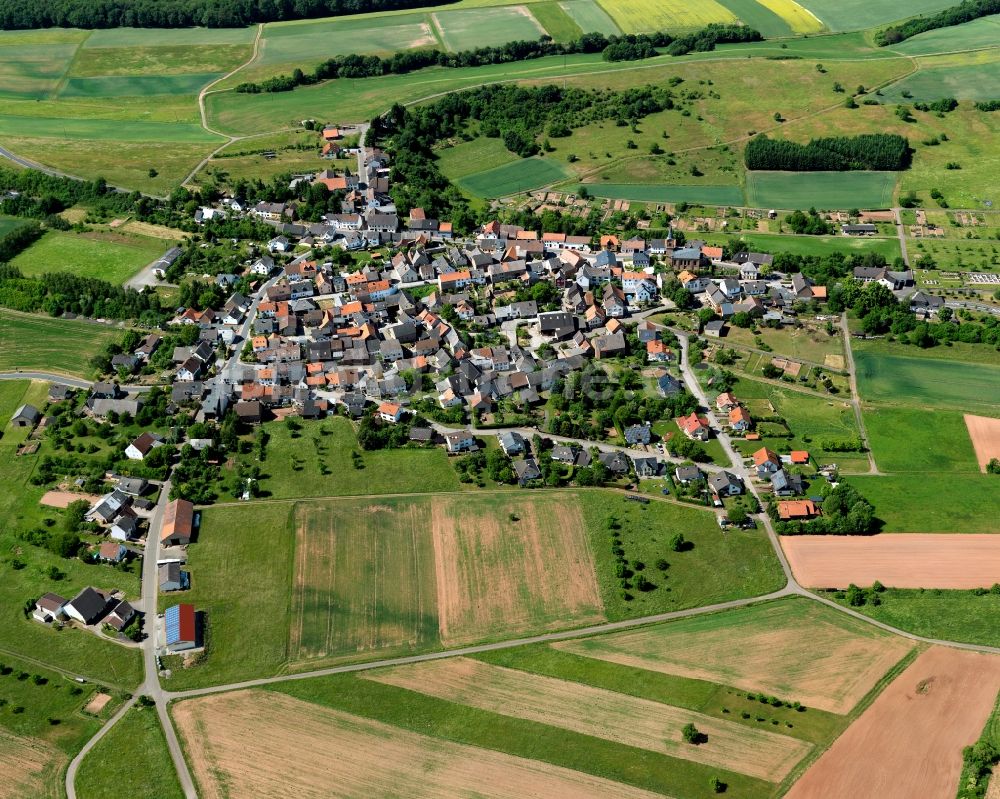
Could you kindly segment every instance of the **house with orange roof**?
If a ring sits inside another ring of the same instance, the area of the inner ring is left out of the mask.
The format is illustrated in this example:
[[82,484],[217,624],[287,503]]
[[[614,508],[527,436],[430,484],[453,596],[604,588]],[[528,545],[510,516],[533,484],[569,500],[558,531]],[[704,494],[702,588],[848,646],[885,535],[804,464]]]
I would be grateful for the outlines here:
[[672,360],[673,355],[671,350],[661,339],[652,339],[646,343],[647,359],[650,362],[667,362]]
[[792,464],[802,465],[808,463],[810,459],[809,451],[791,451],[789,456]]
[[745,432],[752,428],[753,423],[751,417],[744,408],[738,406],[729,411],[728,415],[730,427],[736,432]]
[[781,501],[777,503],[777,511],[780,520],[787,521],[808,520],[816,517],[820,515],[820,511],[816,505],[812,500],[807,499],[805,500],[791,500]]
[[701,253],[713,263],[716,264],[721,263],[723,256],[723,248],[718,246],[713,246],[703,245],[701,248]]
[[613,251],[617,251],[620,246],[620,241],[617,236],[611,234],[607,234],[600,237],[599,245],[601,249],[605,249]]
[[403,409],[398,403],[384,402],[379,405],[378,410],[379,417],[385,422],[394,424],[399,422],[402,417]]
[[759,478],[763,479],[776,472],[781,468],[781,461],[778,455],[767,447],[763,447],[752,454],[752,460]]
[[716,406],[719,412],[728,413],[734,408],[739,406],[740,404],[736,397],[730,392],[723,392],[716,398]]
[[680,430],[689,438],[694,440],[707,441],[710,437],[710,428],[706,419],[698,416],[696,412],[693,412],[687,416],[675,418],[675,422]]
[[441,274],[438,279],[439,288],[443,291],[445,290],[454,291],[465,287],[472,282],[472,278],[470,270],[461,270],[453,272]]

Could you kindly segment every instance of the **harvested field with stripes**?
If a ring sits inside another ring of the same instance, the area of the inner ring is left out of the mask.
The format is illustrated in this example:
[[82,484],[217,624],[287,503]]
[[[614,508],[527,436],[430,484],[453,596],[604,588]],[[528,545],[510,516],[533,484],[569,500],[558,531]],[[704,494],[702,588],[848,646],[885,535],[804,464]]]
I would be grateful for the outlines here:
[[198,746],[188,746],[188,757],[202,798],[295,796],[301,799],[327,799],[332,795],[346,799],[395,796],[440,799],[522,799],[533,796],[548,799],[654,799],[660,795],[560,767],[426,736],[282,695],[260,691],[243,691],[183,701],[174,707],[173,716],[182,737]]
[[[707,716],[696,712],[577,683],[460,658],[398,667],[371,673],[367,678],[484,710],[556,726],[600,738],[754,776],[777,783],[812,749],[810,744],[794,738]],[[708,739],[696,746],[682,740],[681,729],[690,722]]]
[[911,643],[804,599],[790,599],[666,624],[639,630],[552,644],[555,648],[575,654],[679,676],[703,679],[749,690],[761,690],[804,705],[842,714],[849,712],[912,647]]

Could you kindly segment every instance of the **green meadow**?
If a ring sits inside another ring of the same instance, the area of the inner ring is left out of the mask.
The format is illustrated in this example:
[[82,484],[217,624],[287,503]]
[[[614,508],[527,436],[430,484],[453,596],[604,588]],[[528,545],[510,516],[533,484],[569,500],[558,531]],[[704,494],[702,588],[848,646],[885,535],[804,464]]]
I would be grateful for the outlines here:
[[562,5],[554,0],[534,3],[531,8],[531,13],[553,39],[557,41],[568,41],[578,39],[584,32],[574,19],[565,11]]
[[[911,101],[924,101],[928,102],[947,97],[971,101],[998,99],[1000,95],[1000,60],[994,60],[989,62],[949,66],[926,66],[919,71],[885,89],[883,93],[888,102],[905,103]],[[903,92],[908,92],[908,96],[904,96]]]
[[75,77],[67,79],[60,93],[61,97],[110,97],[133,96],[143,97],[157,95],[196,95],[202,87],[221,75],[221,73],[159,76],[110,76],[79,78]]
[[701,237],[712,244],[724,244],[738,239],[745,241],[751,250],[769,253],[785,252],[800,255],[817,255],[821,256],[836,252],[847,253],[877,253],[882,255],[890,262],[901,254],[898,238],[826,236],[790,235],[759,233],[742,231],[728,235],[708,234]]
[[472,174],[458,180],[458,185],[472,194],[482,197],[493,198],[530,190],[559,181],[567,177],[568,173],[562,165],[549,158],[534,158],[522,159],[488,170]]
[[943,28],[920,34],[898,44],[893,45],[890,49],[909,55],[924,55],[980,48],[995,47],[1000,40],[1000,15],[993,15],[960,25]]
[[891,0],[799,0],[800,4],[811,12],[833,31],[855,31],[885,24],[903,18],[936,12],[954,5],[953,0],[914,0],[903,7]]
[[94,373],[88,361],[106,344],[119,338],[121,334],[119,330],[95,323],[52,318],[40,315],[22,313],[0,309],[0,371],[24,370],[38,370],[92,378]]
[[80,139],[133,142],[172,142],[183,143],[214,142],[223,143],[220,138],[207,132],[199,124],[153,122],[134,120],[113,120],[93,118],[36,118],[18,115],[0,114],[0,136],[52,138],[52,146],[57,148],[59,139]]
[[889,355],[867,351],[862,347],[854,350],[859,392],[864,400],[937,408],[955,408],[961,410],[996,408],[1000,390],[1000,367],[947,360]]
[[28,276],[49,272],[70,272],[78,276],[102,279],[114,284],[124,283],[143,267],[160,257],[167,250],[169,242],[158,239],[109,233],[83,234],[50,230],[40,239],[10,262]]
[[620,30],[613,20],[595,0],[566,0],[559,4],[581,29],[588,32],[592,31],[607,34],[619,34]]
[[511,6],[437,11],[432,14],[433,23],[441,33],[441,39],[448,50],[459,51],[483,46],[485,34],[493,45],[509,41],[522,40],[534,40],[545,34],[544,30],[531,14],[527,7]]
[[821,209],[850,208],[886,208],[892,206],[892,198],[897,176],[896,172],[782,172],[748,171],[746,191],[749,205],[762,208],[803,209],[814,207]]

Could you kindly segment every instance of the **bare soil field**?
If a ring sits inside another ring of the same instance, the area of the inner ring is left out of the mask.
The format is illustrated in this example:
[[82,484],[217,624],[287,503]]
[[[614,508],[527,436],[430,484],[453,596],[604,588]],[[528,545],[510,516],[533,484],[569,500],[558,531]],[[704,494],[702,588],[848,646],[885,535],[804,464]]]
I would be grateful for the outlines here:
[[564,495],[560,498],[495,495],[475,500],[453,499],[434,501],[429,508],[436,560],[438,605],[441,641],[452,646],[502,633],[507,636],[565,626],[569,622],[585,624],[604,620],[593,558],[588,545],[582,513],[576,501]]
[[761,690],[804,705],[841,714],[849,712],[893,665],[910,651],[913,644],[804,599],[791,599],[626,632],[552,644],[555,648],[585,656],[674,675],[703,679],[748,690]]
[[988,534],[924,534],[904,533],[872,536],[783,536],[781,543],[797,580],[803,585],[813,588],[845,588],[851,583],[862,586],[870,585],[877,580],[889,588],[968,589],[990,586],[1000,580],[1000,537]]
[[917,658],[834,743],[790,790],[786,799],[839,799],[852,796],[885,799],[953,799],[962,765],[961,749],[977,740],[994,705],[1000,685],[1000,657],[933,646]]
[[300,799],[369,799],[373,797],[427,797],[431,799],[527,799],[574,799],[585,796],[594,799],[654,799],[654,794],[571,770],[425,736],[279,694],[262,691],[243,691],[183,701],[171,710],[180,733],[190,744],[187,754],[202,798],[239,797],[243,799],[293,797]]
[[81,499],[93,503],[101,498],[95,495],[74,492],[55,490],[50,490],[45,493],[39,501],[41,505],[56,508],[65,508],[73,502]]
[[83,709],[83,713],[89,713],[97,716],[107,705],[111,701],[112,697],[108,694],[101,692],[97,692],[91,699]]
[[965,414],[964,419],[982,472],[986,472],[986,466],[992,458],[1000,458],[1000,418],[994,418]]
[[51,775],[60,773],[65,756],[57,750],[41,741],[12,735],[0,729],[0,799],[36,799],[59,796],[61,793],[50,779]]
[[[365,678],[493,712],[547,724],[688,760],[724,768],[778,783],[813,747],[807,742],[672,706],[590,686],[461,658],[435,661],[373,672]],[[698,730],[707,735],[707,741],[695,747],[683,741],[681,731],[686,723],[694,723]]]

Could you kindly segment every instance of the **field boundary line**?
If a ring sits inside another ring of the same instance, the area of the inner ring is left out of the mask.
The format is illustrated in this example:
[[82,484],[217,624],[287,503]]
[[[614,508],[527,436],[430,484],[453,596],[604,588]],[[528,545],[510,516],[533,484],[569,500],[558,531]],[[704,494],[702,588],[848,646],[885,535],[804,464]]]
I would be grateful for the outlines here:
[[69,79],[69,75],[76,63],[86,43],[93,34],[94,30],[89,30],[83,40],[78,43],[71,58],[56,84],[48,99],[53,101],[58,99]]

